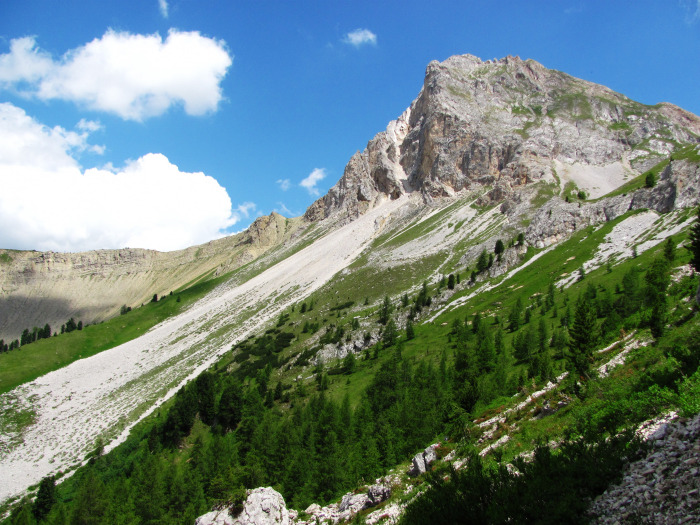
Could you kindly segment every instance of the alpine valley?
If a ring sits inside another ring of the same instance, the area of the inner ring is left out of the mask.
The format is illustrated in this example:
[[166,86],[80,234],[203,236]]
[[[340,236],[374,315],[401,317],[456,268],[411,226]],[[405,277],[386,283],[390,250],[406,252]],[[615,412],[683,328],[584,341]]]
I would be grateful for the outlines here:
[[467,54],[428,64],[422,89],[410,106],[349,160],[341,180],[300,217],[262,216],[242,233],[172,253],[130,249],[72,253],[0,251],[0,387],[0,500],[5,523],[206,524],[261,523],[688,523],[700,521],[700,326],[696,298],[700,260],[700,118],[671,104],[644,105],[603,87],[516,57],[487,61]]

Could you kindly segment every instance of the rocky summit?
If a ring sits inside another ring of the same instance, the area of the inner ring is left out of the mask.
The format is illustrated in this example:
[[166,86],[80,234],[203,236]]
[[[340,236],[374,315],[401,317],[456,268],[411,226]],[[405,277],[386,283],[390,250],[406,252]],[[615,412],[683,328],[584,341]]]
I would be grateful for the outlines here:
[[695,143],[700,132],[700,118],[671,104],[643,105],[605,87],[546,68],[535,61],[511,57],[485,62],[470,54],[428,64],[422,90],[410,107],[350,160],[340,181],[306,211],[305,219],[317,220],[333,216],[352,218],[372,207],[383,198],[395,199],[406,193],[419,192],[425,200],[452,195],[464,189],[489,188],[486,199],[491,202],[506,202],[518,188],[537,181],[576,182],[591,195],[607,193],[632,173],[644,171],[672,152],[677,144]]

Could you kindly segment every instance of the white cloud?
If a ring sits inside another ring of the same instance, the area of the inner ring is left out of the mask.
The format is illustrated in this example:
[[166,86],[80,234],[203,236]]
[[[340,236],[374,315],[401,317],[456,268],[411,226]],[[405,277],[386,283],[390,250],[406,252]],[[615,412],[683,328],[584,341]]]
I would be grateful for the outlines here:
[[173,106],[182,105],[187,114],[200,115],[216,110],[223,97],[220,84],[232,62],[224,42],[205,37],[196,32],[185,32],[170,30],[165,41],[157,34],[146,36],[108,30],[102,37],[70,51],[57,60],[38,48],[34,36],[11,40],[9,53],[0,55],[0,88],[12,89],[25,96],[48,100],[57,99],[71,101],[92,110],[108,112],[130,120],[140,120],[162,114]]
[[359,47],[366,44],[376,45],[377,41],[377,37],[374,33],[367,29],[361,29],[359,28],[351,32],[347,33],[343,40],[346,43],[354,46]]
[[167,19],[168,17],[168,4],[166,0],[158,0],[159,9],[161,13],[162,16]]
[[280,186],[281,191],[286,191],[291,187],[291,183],[290,179],[280,179],[275,182]]
[[232,211],[230,196],[215,179],[202,173],[182,172],[162,154],[149,153],[119,169],[110,167],[82,169],[71,153],[90,149],[87,132],[78,133],[58,127],[52,128],[42,125],[11,103],[0,104],[0,222],[0,246],[9,248],[66,251],[77,251],[101,248],[140,247],[162,250],[173,250],[205,242],[224,235],[225,230],[247,216],[256,205],[245,202]]
[[256,205],[251,202],[245,202],[236,207],[237,208],[233,211],[232,216],[236,222],[240,221],[243,217],[248,218],[250,217],[250,213],[256,211]]
[[317,196],[320,194],[316,184],[326,177],[326,173],[324,168],[316,168],[304,179],[300,182],[300,186],[304,187],[309,193],[309,194]]
[[294,217],[298,215],[291,211],[284,203],[280,202],[278,202],[278,207],[274,209],[274,211],[286,217]]

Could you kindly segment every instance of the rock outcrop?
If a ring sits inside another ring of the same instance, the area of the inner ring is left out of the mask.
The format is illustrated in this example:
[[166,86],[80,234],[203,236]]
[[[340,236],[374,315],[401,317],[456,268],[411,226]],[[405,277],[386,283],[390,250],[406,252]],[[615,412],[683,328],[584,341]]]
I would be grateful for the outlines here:
[[430,470],[432,465],[437,459],[435,449],[438,445],[432,445],[415,455],[412,459],[412,465],[408,471],[408,475],[414,477],[424,473]]
[[661,173],[657,185],[652,188],[642,188],[632,193],[606,198],[590,203],[582,203],[566,202],[559,198],[553,198],[538,209],[525,233],[527,242],[540,248],[556,243],[577,231],[590,225],[609,221],[631,210],[648,209],[662,213],[666,213],[674,209],[695,206],[700,199],[700,165],[684,160],[675,161],[671,160]]
[[290,525],[290,513],[287,509],[284,499],[281,494],[269,487],[261,487],[250,491],[240,514],[232,516],[229,508],[212,511],[196,519],[195,525]]
[[410,107],[350,160],[339,183],[307,210],[305,219],[318,220],[333,216],[342,221],[352,219],[386,199],[395,199],[405,193],[420,192],[426,201],[464,190],[488,190],[487,201],[500,203],[526,184],[542,180],[557,182],[590,167],[600,168],[595,176],[605,178],[615,173],[622,180],[624,174],[647,169],[673,151],[673,143],[697,143],[700,132],[700,118],[670,104],[646,106],[602,86],[549,69],[534,61],[512,57],[484,62],[472,55],[452,56],[444,62],[433,61],[428,65],[422,90]]

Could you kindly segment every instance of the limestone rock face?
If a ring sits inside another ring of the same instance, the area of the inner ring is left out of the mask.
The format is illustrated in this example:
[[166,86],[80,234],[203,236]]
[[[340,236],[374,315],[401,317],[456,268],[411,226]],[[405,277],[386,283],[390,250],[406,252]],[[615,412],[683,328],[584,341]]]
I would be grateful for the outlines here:
[[559,169],[575,166],[579,169],[589,166],[604,167],[617,164],[630,172],[647,169],[672,152],[669,139],[678,143],[697,143],[700,132],[700,118],[670,104],[645,106],[607,88],[549,69],[534,61],[511,57],[484,62],[470,54],[428,64],[422,90],[410,107],[350,160],[341,179],[330,191],[307,210],[305,217],[312,221],[334,216],[340,220],[350,220],[386,199],[395,199],[405,193],[420,192],[426,201],[461,191],[489,187],[488,200],[499,203],[526,184],[541,180],[556,181]]
[[663,213],[679,208],[695,206],[700,199],[700,166],[683,160],[670,162],[660,175],[657,185],[652,188],[642,188],[630,194],[611,197],[590,203],[567,203],[559,198],[551,199],[536,212],[525,233],[527,242],[540,248],[556,243],[578,230],[590,225],[609,221],[633,209],[648,209]]
[[269,487],[261,487],[250,491],[240,515],[234,517],[230,514],[229,509],[215,510],[199,517],[194,525],[290,525],[290,514],[286,507],[285,501],[281,494]]
[[118,314],[122,305],[134,307],[151,300],[154,293],[160,297],[189,283],[208,273],[222,274],[249,262],[274,247],[290,239],[304,224],[300,219],[286,219],[277,213],[259,218],[244,232],[183,250],[164,252],[134,248],[71,253],[0,250],[0,338],[9,341],[19,337],[23,329],[49,324],[54,332],[71,317],[90,324],[104,320]]

